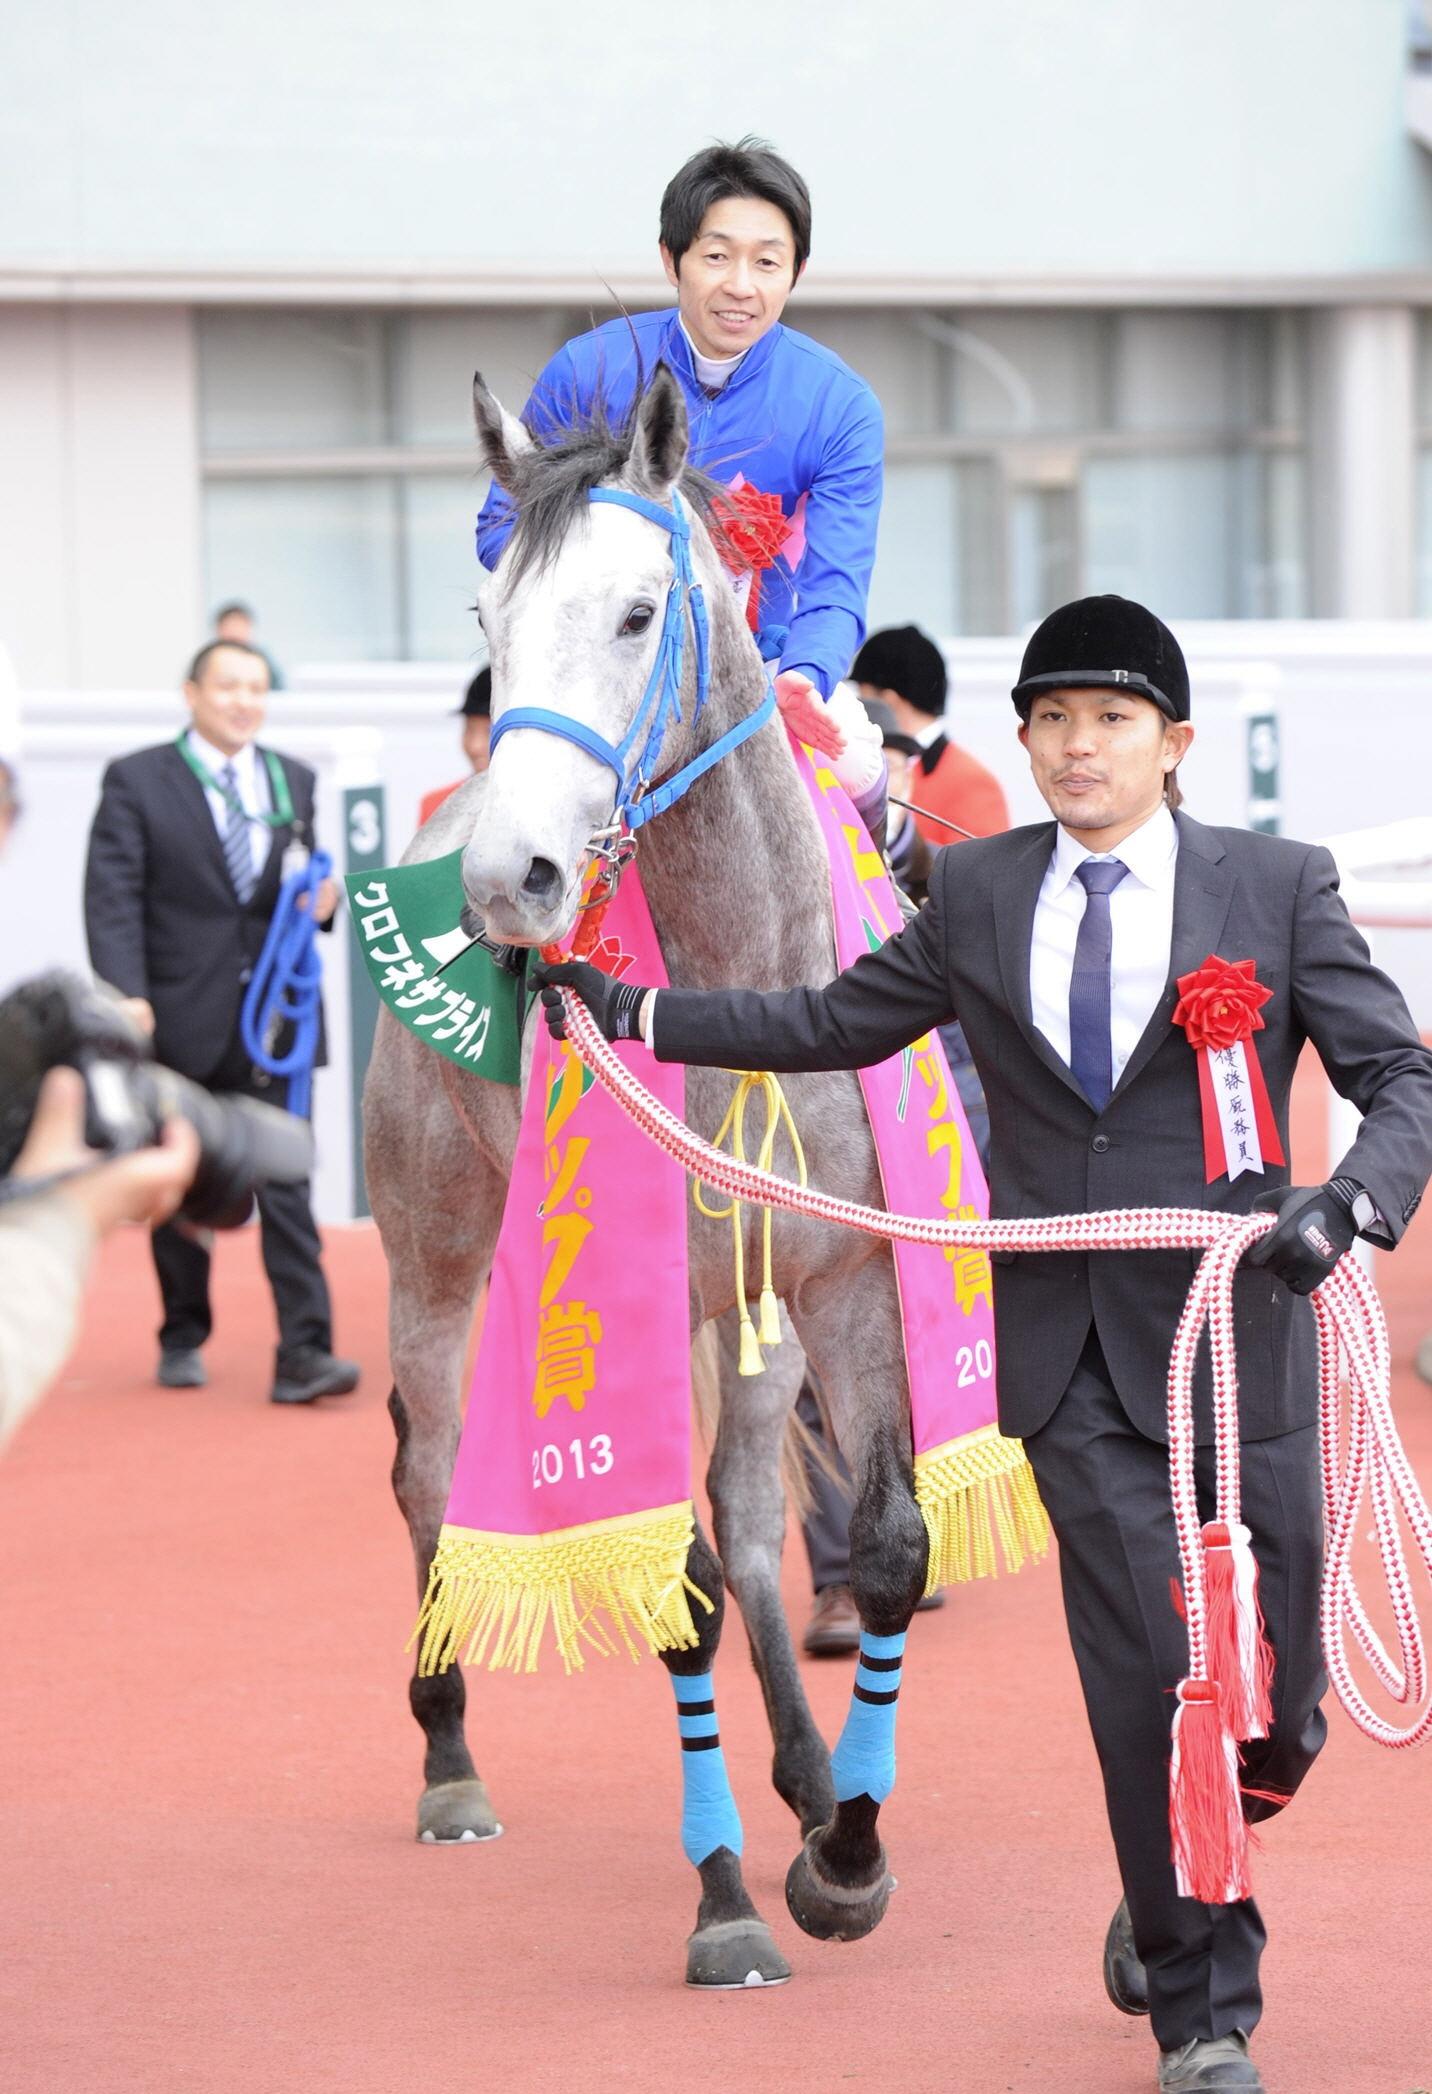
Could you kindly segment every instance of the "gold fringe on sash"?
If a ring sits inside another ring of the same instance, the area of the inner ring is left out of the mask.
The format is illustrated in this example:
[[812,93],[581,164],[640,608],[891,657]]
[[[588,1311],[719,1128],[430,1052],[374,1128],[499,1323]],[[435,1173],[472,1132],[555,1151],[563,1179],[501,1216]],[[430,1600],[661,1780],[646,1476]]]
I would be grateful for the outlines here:
[[711,1614],[714,1605],[685,1574],[694,1532],[694,1507],[687,1503],[531,1536],[487,1532],[445,1523],[442,1527],[419,1617],[407,1648],[419,1643],[419,1673],[429,1677],[459,1660],[493,1670],[536,1671],[549,1624],[566,1671],[584,1667],[586,1646],[605,1656],[624,1648],[630,1657],[696,1646],[699,1640],[690,1605],[692,1597]]
[[1020,1570],[1027,1556],[1037,1559],[1048,1550],[1049,1524],[1022,1441],[1003,1437],[993,1423],[914,1458],[915,1494],[925,1520],[930,1545],[927,1593],[949,1584],[998,1575],[996,1536],[1006,1570]]

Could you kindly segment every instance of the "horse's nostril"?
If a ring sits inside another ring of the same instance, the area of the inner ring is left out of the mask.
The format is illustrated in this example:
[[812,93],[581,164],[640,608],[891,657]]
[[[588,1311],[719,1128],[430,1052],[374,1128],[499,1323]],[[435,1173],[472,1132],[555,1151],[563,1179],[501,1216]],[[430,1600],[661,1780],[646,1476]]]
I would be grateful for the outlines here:
[[561,876],[556,866],[546,858],[537,857],[532,860],[522,884],[523,895],[540,903],[550,904],[556,900],[561,890]]

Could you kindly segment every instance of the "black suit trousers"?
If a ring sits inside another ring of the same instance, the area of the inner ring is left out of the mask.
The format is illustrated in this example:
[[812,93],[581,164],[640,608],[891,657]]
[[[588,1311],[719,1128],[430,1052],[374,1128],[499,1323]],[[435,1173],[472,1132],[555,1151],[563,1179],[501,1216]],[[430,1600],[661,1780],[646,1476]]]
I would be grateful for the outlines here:
[[[1113,1388],[1097,1339],[1092,1336],[1049,1423],[1024,1441],[1057,1537],[1067,1622],[1104,1780],[1108,1815],[1136,1944],[1147,1970],[1153,2032],[1163,2049],[1255,2027],[1262,2011],[1258,1968],[1266,1933],[1252,1900],[1217,1908],[1178,1896],[1170,1854],[1167,1781],[1174,1688],[1187,1671],[1187,1633],[1171,1602],[1170,1580],[1180,1574],[1169,1496],[1167,1448],[1137,1432]],[[1327,1729],[1319,1704],[1327,1685],[1318,1635],[1318,1597],[1322,1560],[1322,1514],[1316,1427],[1242,1443],[1242,1507],[1260,1565],[1260,1596],[1276,1660],[1273,1735],[1243,1748],[1243,1787],[1291,1797],[1316,1757]],[[1202,1517],[1213,1514],[1213,1449],[1198,1453]],[[1246,1794],[1248,1819],[1265,1818],[1282,1805]]]
[[[310,1348],[332,1351],[331,1301],[322,1268],[320,1241],[312,1213],[310,1183],[260,1188],[257,1197],[263,1260],[275,1303],[279,1329],[279,1361]],[[167,1222],[152,1232],[152,1249],[164,1306],[159,1342],[164,1351],[199,1348],[208,1339],[213,1325],[209,1289],[211,1255],[206,1246]],[[286,1106],[288,1085],[283,1078],[260,1084],[240,1044],[236,1042],[207,1087],[215,1091],[242,1094],[279,1107]]]

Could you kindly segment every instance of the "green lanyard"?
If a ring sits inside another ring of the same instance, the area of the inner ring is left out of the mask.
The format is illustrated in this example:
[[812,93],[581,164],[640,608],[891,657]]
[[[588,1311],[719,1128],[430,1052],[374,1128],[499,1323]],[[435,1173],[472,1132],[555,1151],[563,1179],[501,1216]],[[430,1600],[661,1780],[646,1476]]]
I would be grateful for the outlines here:
[[176,739],[176,745],[183,759],[203,787],[219,794],[232,811],[239,812],[247,821],[259,821],[275,829],[294,823],[294,808],[286,776],[277,757],[270,751],[261,752],[268,772],[274,811],[260,814],[249,814],[235,794],[220,783],[189,745],[186,730]]

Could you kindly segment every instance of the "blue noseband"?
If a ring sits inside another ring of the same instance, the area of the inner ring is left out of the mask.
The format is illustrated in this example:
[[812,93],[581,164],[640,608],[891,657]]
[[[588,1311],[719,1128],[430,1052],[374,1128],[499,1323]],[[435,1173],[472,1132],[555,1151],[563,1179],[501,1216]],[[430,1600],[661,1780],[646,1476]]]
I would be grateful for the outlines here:
[[710,637],[703,591],[695,579],[691,561],[690,528],[678,495],[673,491],[669,510],[623,489],[593,488],[588,500],[627,509],[664,529],[670,537],[674,572],[654,662],[640,705],[623,740],[615,746],[594,729],[568,715],[537,706],[507,710],[493,723],[489,750],[513,727],[537,728],[567,740],[610,768],[617,778],[616,819],[633,833],[678,801],[697,779],[762,727],[776,710],[773,689],[751,715],[659,785],[652,784],[669,727],[683,720],[681,700],[688,616],[695,644],[696,686],[692,725],[699,719],[710,690]]

